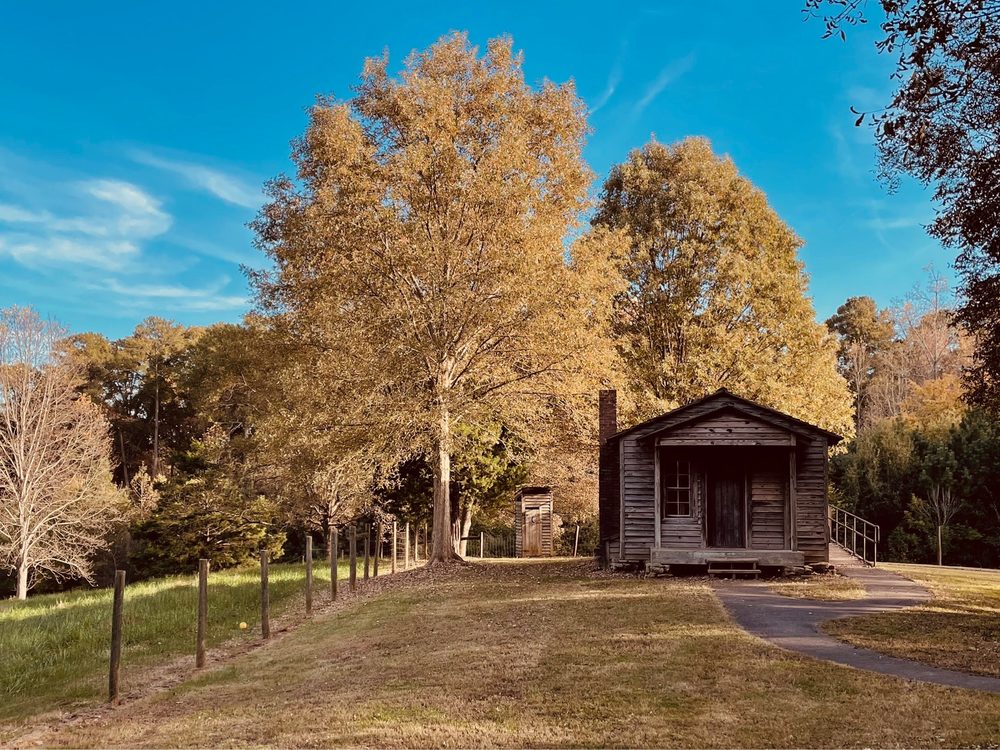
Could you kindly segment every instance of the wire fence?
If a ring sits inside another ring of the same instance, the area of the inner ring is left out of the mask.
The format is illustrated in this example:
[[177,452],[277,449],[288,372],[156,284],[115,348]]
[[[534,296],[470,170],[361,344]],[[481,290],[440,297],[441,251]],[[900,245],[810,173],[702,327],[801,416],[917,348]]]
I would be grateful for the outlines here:
[[515,536],[513,532],[505,533],[491,533],[481,532],[480,534],[462,538],[466,543],[466,557],[477,558],[511,558],[516,556]]
[[[314,545],[312,535],[305,536],[305,548],[301,558],[304,565],[304,577],[294,582],[304,595],[304,609],[307,616],[313,612],[314,602],[324,599],[332,603],[342,594],[365,591],[376,579],[411,569],[427,561],[429,535],[408,524],[394,523],[332,528],[326,545]],[[126,584],[126,572],[118,569],[115,574],[108,687],[108,700],[116,704],[120,698],[120,669],[126,640],[124,636],[124,603]],[[207,637],[209,630],[209,604],[210,560],[200,558],[198,568],[198,595],[195,616],[195,669],[203,668],[206,661]],[[271,603],[270,552],[266,548],[259,551],[259,615],[260,637],[265,641],[271,637]],[[314,574],[328,565],[328,587],[316,587]],[[347,564],[346,577],[342,577],[340,568],[346,554]],[[240,622],[241,631],[247,628],[247,622]]]

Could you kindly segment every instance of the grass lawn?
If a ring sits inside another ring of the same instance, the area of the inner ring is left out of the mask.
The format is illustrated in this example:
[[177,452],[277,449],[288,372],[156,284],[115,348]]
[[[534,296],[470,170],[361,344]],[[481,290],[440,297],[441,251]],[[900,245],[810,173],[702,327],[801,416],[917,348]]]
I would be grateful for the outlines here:
[[823,627],[830,634],[857,645],[947,668],[1000,677],[1000,572],[942,568],[924,565],[886,564],[884,567],[926,585],[934,594],[934,598],[926,604],[906,610],[829,622]]
[[796,598],[830,601],[840,601],[864,598],[866,592],[863,586],[857,581],[851,578],[835,574],[812,575],[803,579],[783,580],[778,580],[769,583],[770,590],[780,595]]
[[[26,720],[52,710],[71,710],[106,699],[112,592],[107,589],[82,590],[29,597],[27,601],[0,600],[0,742]],[[124,607],[124,634],[121,681],[125,689],[143,679],[149,668],[188,654],[193,662],[196,622],[197,575],[164,578],[127,585]],[[259,571],[258,567],[210,573],[208,642],[211,647],[233,638],[259,639]],[[304,565],[272,565],[270,569],[270,597],[273,616],[280,616],[293,601],[304,602]],[[326,601],[330,575],[325,560],[314,565],[316,601]],[[347,565],[341,567],[340,579],[347,579]],[[239,630],[240,621],[248,622],[248,630]]]
[[592,573],[584,562],[479,563],[454,571],[426,570],[409,573],[411,583],[356,602],[342,612],[320,615],[265,646],[174,688],[124,706],[94,720],[60,728],[37,741],[49,746],[392,747],[569,747],[624,746],[767,747],[985,746],[1000,743],[1000,697],[903,681],[812,660],[776,649],[734,627],[707,583],[680,579],[647,579]]

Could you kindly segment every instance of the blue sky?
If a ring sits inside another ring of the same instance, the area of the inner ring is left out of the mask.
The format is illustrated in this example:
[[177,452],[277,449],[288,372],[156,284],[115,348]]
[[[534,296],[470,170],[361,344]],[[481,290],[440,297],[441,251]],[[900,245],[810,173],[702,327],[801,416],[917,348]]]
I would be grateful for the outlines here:
[[321,92],[347,98],[365,59],[388,49],[394,63],[452,30],[467,30],[475,43],[508,33],[524,56],[528,81],[572,79],[591,110],[592,135],[585,155],[599,177],[654,134],[662,143],[704,134],[765,192],[778,212],[807,243],[802,252],[819,318],[826,318],[848,296],[868,293],[887,306],[920,281],[929,262],[945,270],[951,257],[922,230],[934,213],[928,193],[909,183],[891,195],[875,179],[875,154],[868,129],[854,127],[849,107],[879,107],[891,92],[891,61],[874,55],[875,28],[856,30],[847,43],[822,39],[820,22],[803,23],[800,0],[759,3],[590,3],[586,2],[414,3],[255,2],[73,3],[39,1],[5,4],[0,34],[0,278],[0,306],[29,303],[74,331],[95,330],[119,338],[150,314],[196,325],[241,318],[250,296],[239,264],[263,265],[246,225],[260,204],[262,182],[289,168],[289,143],[305,126],[305,110]]

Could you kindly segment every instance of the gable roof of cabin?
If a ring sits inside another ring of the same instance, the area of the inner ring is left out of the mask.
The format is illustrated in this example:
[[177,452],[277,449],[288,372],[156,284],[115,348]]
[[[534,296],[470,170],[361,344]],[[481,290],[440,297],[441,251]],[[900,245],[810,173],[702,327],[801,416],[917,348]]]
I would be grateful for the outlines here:
[[[724,388],[721,388],[715,392],[685,405],[635,425],[612,436],[608,440],[617,440],[637,432],[644,432],[643,437],[671,430],[677,427],[711,417],[724,410],[734,410],[754,419],[765,422],[794,433],[823,436],[831,446],[841,441],[842,436],[772,408],[739,396]],[[709,405],[713,400],[719,403],[706,410],[701,408]]]

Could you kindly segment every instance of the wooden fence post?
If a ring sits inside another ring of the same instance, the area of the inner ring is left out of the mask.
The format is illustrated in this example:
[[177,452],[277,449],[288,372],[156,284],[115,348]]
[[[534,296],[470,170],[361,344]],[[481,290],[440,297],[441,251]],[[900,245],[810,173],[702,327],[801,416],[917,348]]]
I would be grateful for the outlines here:
[[336,600],[338,591],[338,576],[339,572],[338,545],[338,529],[334,526],[331,531],[330,540],[330,548],[328,552],[330,565],[331,593],[331,600]]
[[205,663],[208,609],[208,585],[209,563],[208,559],[199,559],[199,582],[197,616],[196,657],[196,668],[203,668]]
[[370,553],[371,531],[371,525],[367,524],[365,528],[364,547],[364,580],[368,582],[370,575]]
[[408,520],[405,525],[404,546],[404,570],[408,570],[410,566],[410,524]]
[[261,594],[260,598],[261,612],[261,621],[262,637],[266,640],[270,638],[269,607],[269,582],[268,563],[269,565],[268,552],[266,549],[261,549],[260,554],[261,582]]
[[396,520],[393,520],[392,525],[391,559],[391,573],[394,574],[397,572],[397,560],[398,538],[398,525]]
[[356,525],[351,525],[349,532],[349,583],[351,591],[355,591],[357,584],[357,540]]
[[305,540],[305,570],[306,598],[305,602],[307,614],[311,613],[313,601],[313,542],[311,533],[308,533]]
[[577,557],[580,530],[580,526],[578,522],[576,525],[575,542],[574,540],[573,558]]
[[126,574],[124,570],[116,570],[113,601],[111,644],[109,679],[109,702],[117,703],[119,699],[119,684],[122,637],[123,603]]
[[382,551],[382,542],[384,527],[381,521],[377,524],[374,550],[373,573],[373,577],[377,577],[379,573],[379,564]]
[[482,560],[485,556],[485,535],[483,531],[481,531],[480,536],[480,554],[479,556]]

